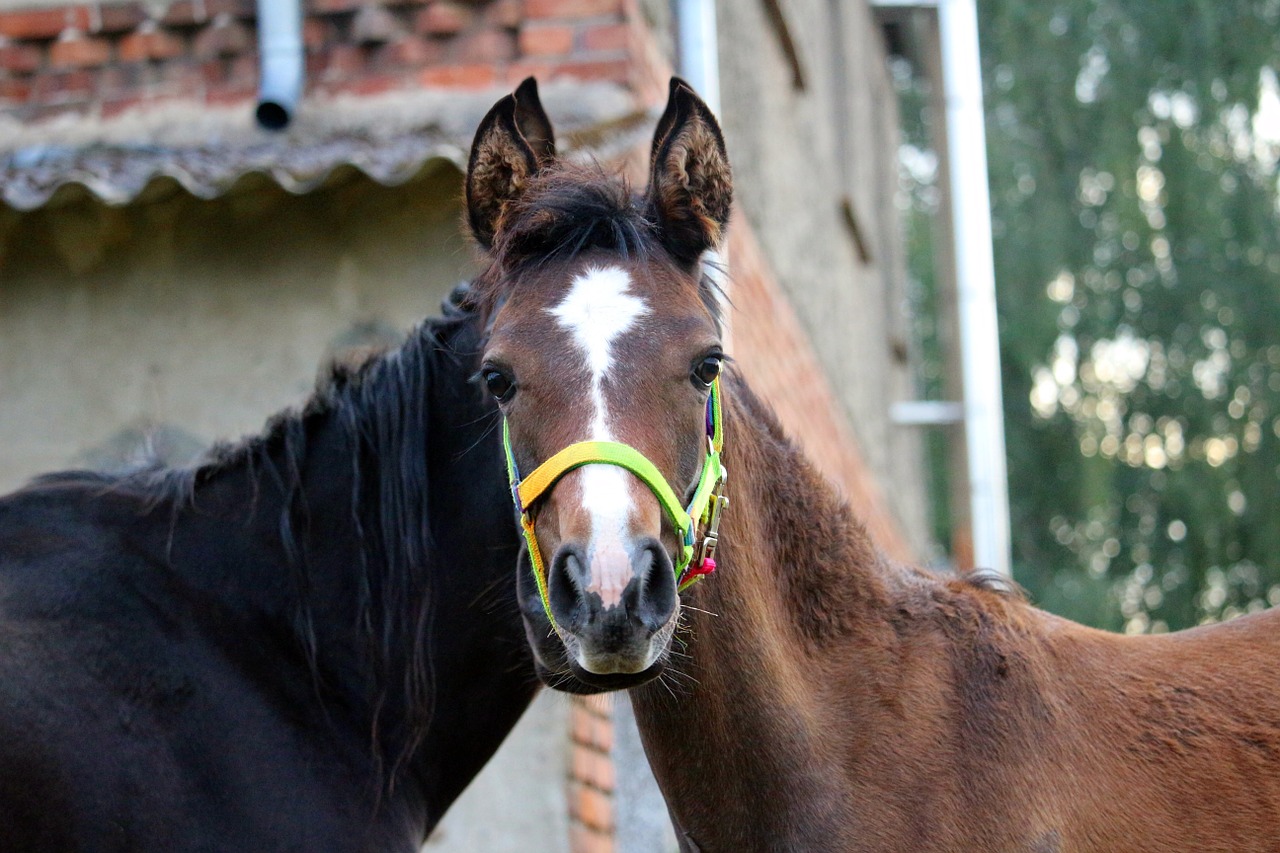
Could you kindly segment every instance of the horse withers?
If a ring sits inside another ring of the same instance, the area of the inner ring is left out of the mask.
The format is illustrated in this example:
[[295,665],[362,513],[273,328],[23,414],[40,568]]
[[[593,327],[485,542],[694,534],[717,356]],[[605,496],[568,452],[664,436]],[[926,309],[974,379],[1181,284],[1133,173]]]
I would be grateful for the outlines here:
[[[482,449],[496,412],[473,382],[479,337],[472,317],[424,323],[404,345],[353,371],[339,371],[301,413],[279,416],[261,437],[217,452],[192,471],[148,470],[118,477],[74,472],[46,476],[0,500],[0,849],[7,851],[335,851],[417,851],[440,816],[498,747],[538,689],[508,576],[517,551],[501,459]],[[483,543],[469,532],[485,518],[494,522]]]
[[649,183],[639,195],[599,169],[557,161],[549,122],[531,89],[499,101],[476,134],[466,186],[471,227],[491,259],[473,294],[490,327],[481,376],[503,411],[509,474],[526,539],[516,579],[527,632],[545,682],[570,689],[629,687],[642,739],[686,851],[995,851],[999,853],[1276,851],[1280,841],[1280,612],[1164,636],[1124,637],[1093,630],[1034,609],[1004,585],[979,576],[951,579],[886,562],[847,507],[783,433],[773,415],[725,363],[716,295],[700,260],[719,243],[729,217],[732,181],[716,119],[687,86],[675,80],[654,138]]

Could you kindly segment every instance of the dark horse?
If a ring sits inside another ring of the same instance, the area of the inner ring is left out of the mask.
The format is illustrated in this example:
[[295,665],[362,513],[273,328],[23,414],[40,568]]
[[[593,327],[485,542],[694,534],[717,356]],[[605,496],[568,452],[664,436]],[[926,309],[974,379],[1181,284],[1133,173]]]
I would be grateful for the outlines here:
[[[676,80],[655,136],[649,186],[638,196],[613,177],[556,161],[548,121],[531,92],[500,101],[477,133],[466,187],[473,231],[492,257],[473,294],[490,325],[482,376],[506,416],[513,477],[530,544],[519,565],[518,586],[528,634],[547,683],[632,688],[631,695],[645,748],[686,848],[713,851],[1152,851],[1280,851],[1280,611],[1165,636],[1127,637],[1096,631],[1044,613],[982,576],[951,580],[886,562],[833,490],[785,437],[771,413],[724,363],[716,301],[699,263],[719,242],[730,212],[731,176],[716,120],[692,92]],[[697,493],[722,456],[729,475],[718,571],[694,585],[686,554],[702,555],[716,524]]]
[[[277,417],[261,437],[219,451],[196,469],[109,476],[80,472],[51,474],[0,500],[0,849],[7,851],[416,851],[445,810],[487,761],[538,689],[508,573],[517,553],[501,459],[477,449],[494,425],[494,407],[473,384],[478,338],[471,317],[425,323],[398,349],[334,376],[300,413]],[[482,542],[470,532],[480,519],[491,529]]]

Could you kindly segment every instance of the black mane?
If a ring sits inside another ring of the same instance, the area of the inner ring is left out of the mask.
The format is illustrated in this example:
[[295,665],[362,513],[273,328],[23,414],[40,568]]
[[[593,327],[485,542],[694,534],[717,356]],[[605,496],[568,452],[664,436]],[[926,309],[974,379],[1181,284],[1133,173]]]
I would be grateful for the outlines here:
[[350,520],[360,545],[358,621],[382,696],[378,702],[410,710],[402,731],[382,733],[402,759],[415,747],[431,719],[432,689],[428,623],[431,617],[431,578],[435,568],[430,526],[431,388],[436,371],[460,369],[461,360],[473,356],[476,342],[463,340],[474,317],[446,302],[450,316],[428,319],[415,328],[400,346],[354,365],[335,362],[304,405],[272,416],[261,433],[236,442],[215,445],[191,467],[168,467],[152,461],[118,474],[82,470],[51,473],[32,479],[35,486],[87,484],[103,491],[137,495],[148,508],[169,507],[174,514],[194,504],[201,486],[244,469],[257,473],[262,489],[275,488],[284,498],[278,523],[279,543],[287,557],[299,595],[294,627],[318,685],[323,677],[317,666],[317,637],[307,592],[312,586],[303,532],[309,522],[304,491],[307,453],[324,424],[336,424],[351,453]]

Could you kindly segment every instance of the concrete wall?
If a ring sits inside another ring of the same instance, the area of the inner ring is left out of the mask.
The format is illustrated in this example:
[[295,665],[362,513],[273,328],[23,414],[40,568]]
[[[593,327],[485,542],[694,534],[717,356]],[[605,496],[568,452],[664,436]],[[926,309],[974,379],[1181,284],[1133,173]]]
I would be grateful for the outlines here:
[[27,214],[0,211],[0,490],[8,491],[36,472],[103,461],[102,450],[123,434],[173,426],[202,444],[257,431],[269,414],[303,400],[314,385],[320,363],[334,347],[395,338],[424,316],[437,313],[442,296],[471,269],[472,257],[458,226],[459,173],[449,167],[390,190],[352,173],[325,189],[297,198],[270,184],[246,188],[209,203],[175,190],[165,199],[113,209],[89,199]]
[[[544,690],[484,770],[451,808],[423,848],[423,853],[561,853],[569,848],[569,812],[564,781],[569,775],[567,730],[571,700],[567,695]],[[654,849],[644,853],[660,853]]]

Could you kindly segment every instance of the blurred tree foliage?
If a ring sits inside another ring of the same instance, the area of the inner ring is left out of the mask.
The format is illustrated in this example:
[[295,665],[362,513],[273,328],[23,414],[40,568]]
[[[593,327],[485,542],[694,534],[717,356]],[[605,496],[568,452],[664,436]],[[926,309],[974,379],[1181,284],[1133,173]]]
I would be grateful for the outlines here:
[[[1276,169],[1280,151],[1280,0],[982,0],[980,11],[1016,576],[1041,606],[1103,627],[1142,631],[1180,628],[1280,603],[1280,236]],[[913,206],[912,263],[922,304],[932,297],[926,218],[934,199],[923,125],[908,125],[905,162]],[[902,74],[903,97],[922,97],[916,85]],[[937,368],[925,374],[926,393],[937,393]],[[925,311],[921,333],[928,355],[932,331]]]

